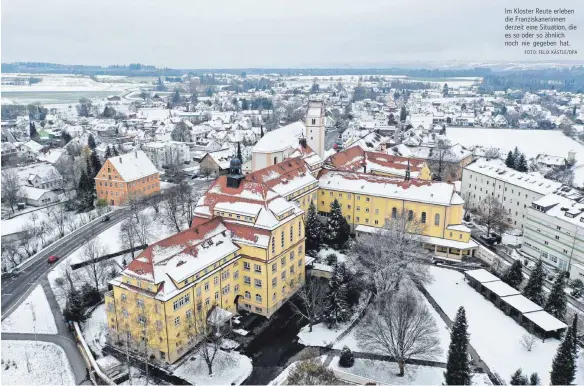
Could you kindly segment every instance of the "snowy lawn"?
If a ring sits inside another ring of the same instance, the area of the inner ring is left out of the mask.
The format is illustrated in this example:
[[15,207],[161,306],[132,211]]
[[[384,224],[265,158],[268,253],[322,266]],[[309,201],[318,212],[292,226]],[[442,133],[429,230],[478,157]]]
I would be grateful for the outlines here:
[[200,385],[229,385],[233,383],[239,385],[245,381],[250,376],[253,369],[251,359],[234,351],[230,352],[219,350],[213,364],[213,375],[209,376],[206,362],[198,353],[194,354],[177,367],[174,371],[174,375],[179,377],[193,384]]
[[[291,363],[288,367],[287,367],[275,378],[267,385],[270,386],[283,385],[287,379],[291,371],[293,371],[295,368],[302,360]],[[319,357],[322,363],[326,358],[326,355],[324,355]]]
[[[450,341],[450,331],[445,322],[441,319],[439,315],[432,307],[426,299],[420,294],[426,306],[434,318],[438,329],[438,337],[440,340],[440,345],[442,352],[432,360],[445,363],[447,359],[447,354]],[[356,336],[356,334],[363,322],[361,320],[351,331],[348,335],[338,342],[332,348],[341,350],[345,346],[349,347],[351,351],[372,353],[382,355],[388,355],[387,352],[380,350],[375,350],[366,349],[359,345]],[[418,358],[421,359],[429,359],[427,358]]]
[[[398,364],[394,362],[390,362],[355,358],[355,362],[353,366],[349,368],[341,367],[338,363],[340,358],[337,356],[332,361],[329,366],[340,380],[345,379],[348,381],[378,382],[382,384],[403,385],[441,385],[444,381],[444,368],[407,364],[405,368],[405,373],[403,377],[396,376],[399,372]],[[473,384],[484,385],[492,385],[484,374],[476,374],[473,377]],[[351,378],[352,374],[366,379]]]
[[[552,361],[560,341],[556,339],[547,339],[545,343],[539,341],[530,353],[520,345],[519,341],[527,331],[510,317],[506,315],[493,304],[485,299],[464,281],[464,277],[462,273],[448,269],[431,266],[430,269],[435,279],[433,283],[427,286],[427,290],[449,317],[454,320],[459,305],[465,307],[469,328],[470,342],[477,351],[479,356],[485,361],[492,371],[497,372],[503,379],[508,380],[513,372],[521,367],[524,373],[530,374],[536,372],[540,375],[542,385],[549,384],[549,373]],[[580,354],[575,384],[584,384],[584,356]]]
[[58,333],[54,318],[44,291],[39,283],[26,299],[12,314],[2,322],[1,332],[18,333],[27,333],[56,334]]
[[506,245],[510,245],[515,246],[522,244],[522,236],[509,233],[505,232],[502,236],[502,243]]
[[45,342],[19,341],[11,341],[3,340],[1,344],[2,353],[1,360],[2,371],[1,380],[3,385],[72,385],[76,384],[73,372],[63,349],[54,344]]
[[102,357],[102,350],[106,343],[107,327],[107,317],[105,308],[105,304],[98,305],[89,317],[82,325],[83,336],[91,349],[97,357]]

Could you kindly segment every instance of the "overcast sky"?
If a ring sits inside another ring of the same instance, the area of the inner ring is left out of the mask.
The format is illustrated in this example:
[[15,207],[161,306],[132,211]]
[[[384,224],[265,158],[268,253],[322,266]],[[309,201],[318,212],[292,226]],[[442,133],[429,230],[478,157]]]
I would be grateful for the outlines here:
[[[462,61],[473,62],[523,60],[584,60],[584,0],[229,0],[3,0],[1,10],[2,62],[37,61],[70,64],[123,64],[137,62],[178,68],[308,67],[381,66],[402,61]],[[578,57],[526,57],[517,49],[503,47],[504,7],[538,7],[563,7],[576,9],[576,16],[571,16],[579,31],[571,33],[572,46],[580,50]]]

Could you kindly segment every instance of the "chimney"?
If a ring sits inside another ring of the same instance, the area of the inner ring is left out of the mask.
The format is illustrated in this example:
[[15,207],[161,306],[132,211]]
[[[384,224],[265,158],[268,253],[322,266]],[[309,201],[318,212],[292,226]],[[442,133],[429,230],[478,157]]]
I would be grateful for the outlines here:
[[410,180],[410,162],[408,158],[407,168],[405,174],[405,180],[408,181]]
[[301,137],[299,140],[299,144],[304,148],[308,147],[307,146],[307,141],[305,137]]

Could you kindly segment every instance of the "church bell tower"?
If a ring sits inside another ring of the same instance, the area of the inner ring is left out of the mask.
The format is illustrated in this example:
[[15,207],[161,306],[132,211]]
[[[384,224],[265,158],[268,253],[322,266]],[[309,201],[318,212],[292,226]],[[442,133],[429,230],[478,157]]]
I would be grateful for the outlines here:
[[305,134],[307,143],[321,158],[324,158],[325,122],[325,109],[324,102],[320,101],[309,101],[305,122],[306,130]]

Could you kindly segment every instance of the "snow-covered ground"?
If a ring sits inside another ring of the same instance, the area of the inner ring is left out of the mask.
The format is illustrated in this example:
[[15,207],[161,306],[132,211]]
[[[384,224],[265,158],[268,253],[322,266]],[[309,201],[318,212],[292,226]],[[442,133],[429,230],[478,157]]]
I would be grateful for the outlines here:
[[3,385],[76,385],[75,378],[68,360],[63,349],[54,344],[46,342],[16,341],[2,340],[1,345],[1,364],[2,368],[1,381]]
[[[405,373],[403,377],[398,377],[399,369],[398,364],[394,362],[389,362],[356,358],[353,366],[349,368],[344,368],[339,365],[339,357],[335,356],[329,366],[333,371],[345,373],[347,380],[351,380],[351,375],[362,377],[361,381],[366,382],[370,379],[373,383],[378,382],[382,384],[401,385],[442,385],[444,381],[444,368],[408,364],[405,368]],[[475,374],[472,379],[472,383],[478,385],[490,385],[492,384],[485,374]],[[345,378],[342,374],[336,373],[338,378]]]
[[347,257],[345,254],[334,249],[328,248],[323,248],[325,249],[321,249],[318,253],[317,256],[319,260],[320,261],[324,263],[327,261],[327,256],[333,253],[337,256],[337,261],[340,262],[347,262]]
[[[448,349],[450,342],[450,331],[445,322],[441,319],[439,315],[432,307],[424,297],[420,294],[421,297],[424,301],[426,306],[434,318],[438,329],[438,337],[440,341],[440,345],[442,352],[432,360],[442,362],[446,362]],[[356,335],[363,321],[359,321],[361,322],[355,326],[348,335],[334,345],[333,348],[337,349],[341,349],[345,346],[349,347],[352,351],[373,353],[383,355],[388,355],[387,352],[380,350],[376,350],[366,349],[359,345]],[[430,359],[428,358],[416,358],[419,359]]]
[[[479,355],[493,371],[497,372],[503,379],[508,379],[513,372],[519,368],[529,374],[536,372],[540,375],[542,385],[549,384],[549,374],[553,358],[561,341],[549,338],[543,343],[539,340],[531,352],[526,351],[518,342],[527,331],[510,317],[505,314],[466,283],[462,273],[445,268],[431,267],[431,272],[435,279],[433,283],[427,286],[427,290],[449,317],[453,320],[460,305],[465,307],[468,323],[471,343]],[[584,356],[580,354],[575,384],[584,384]]]
[[54,334],[58,333],[54,318],[44,291],[39,283],[26,299],[12,314],[2,322],[1,327],[2,332],[17,333],[27,333]]
[[101,357],[102,349],[105,345],[107,332],[107,318],[105,304],[101,304],[96,307],[89,317],[82,325],[83,335],[87,343],[96,356]]
[[11,74],[3,76],[8,78],[21,77],[33,77],[43,79],[40,82],[29,85],[18,85],[2,84],[2,92],[40,92],[63,91],[73,92],[74,91],[112,91],[112,95],[117,91],[121,91],[131,87],[136,87],[136,85],[131,83],[113,82],[96,82],[88,76],[67,74]]
[[194,354],[174,370],[173,374],[195,385],[228,385],[232,384],[239,385],[245,381],[251,374],[253,368],[251,359],[234,351],[228,352],[218,350],[213,366],[213,375],[209,377],[207,363],[200,355]]

